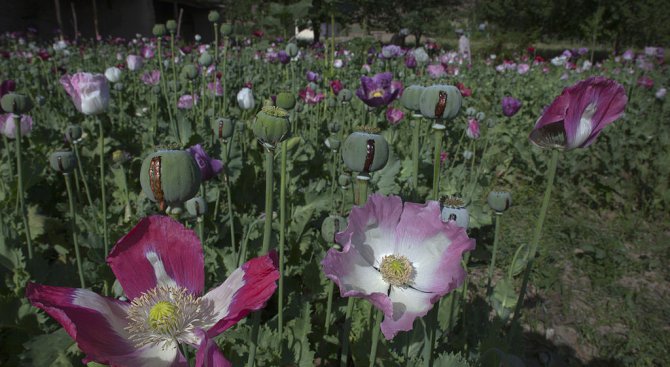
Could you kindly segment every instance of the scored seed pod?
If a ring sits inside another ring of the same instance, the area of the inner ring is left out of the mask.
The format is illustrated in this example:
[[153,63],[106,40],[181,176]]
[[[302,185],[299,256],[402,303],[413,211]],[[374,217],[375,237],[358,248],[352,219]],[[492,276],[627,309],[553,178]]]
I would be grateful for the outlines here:
[[378,134],[378,130],[371,128],[364,128],[364,130],[355,132],[349,135],[342,146],[342,157],[346,166],[352,171],[359,172],[362,174],[367,174],[381,169],[387,164],[389,153],[388,143],[383,136]]
[[32,100],[28,97],[24,95],[16,93],[9,93],[4,95],[0,101],[0,105],[4,111],[18,115],[27,113],[32,109],[33,105]]
[[197,193],[201,182],[201,175],[200,170],[194,158],[189,152],[180,150],[164,150],[152,153],[143,161],[140,174],[140,181],[142,189],[150,200],[158,203],[160,210],[165,210],[167,206],[176,207],[180,207]]
[[67,142],[71,143],[75,143],[79,141],[82,137],[83,133],[81,126],[77,125],[70,125],[66,128],[65,133],[65,138]]
[[457,116],[461,108],[462,102],[462,95],[457,87],[448,85],[435,85],[425,88],[421,94],[419,104],[421,113],[424,117],[434,119],[443,119],[450,120]]
[[72,172],[76,169],[77,165],[76,157],[74,153],[70,151],[58,151],[53,153],[49,156],[49,160],[51,168],[57,172],[65,174],[68,174]]
[[441,220],[444,222],[448,222],[452,221],[458,226],[467,230],[469,225],[469,212],[465,205],[464,201],[460,198],[455,196],[446,196],[439,199],[442,206],[441,215]]
[[340,232],[346,229],[348,224],[347,219],[337,215],[330,215],[326,217],[322,223],[321,230],[322,237],[327,244],[335,243],[335,235]]
[[493,191],[488,194],[487,201],[488,204],[491,209],[500,214],[508,209],[512,204],[512,200],[511,193],[504,191]]
[[298,46],[294,43],[290,43],[286,46],[285,50],[288,55],[292,58],[296,56],[297,56],[299,49],[298,51]]
[[220,139],[226,140],[232,137],[234,133],[236,123],[234,119],[228,118],[219,118],[212,121],[211,126],[213,134]]
[[353,97],[353,94],[351,90],[345,88],[341,90],[338,94],[337,98],[340,103],[349,103]]
[[288,111],[292,110],[295,106],[296,104],[296,100],[295,95],[289,92],[279,92],[276,97],[276,106]]
[[257,139],[268,149],[273,149],[280,142],[288,138],[290,134],[290,123],[288,113],[287,111],[279,107],[273,106],[264,106],[258,113],[252,124],[252,129]]
[[207,211],[207,204],[205,200],[201,196],[197,196],[190,199],[185,203],[185,207],[187,212],[192,216],[198,217],[204,215]]
[[416,85],[411,85],[404,90],[402,95],[400,99],[401,104],[407,109],[414,112],[420,112],[420,107],[421,95],[425,89],[425,87]]

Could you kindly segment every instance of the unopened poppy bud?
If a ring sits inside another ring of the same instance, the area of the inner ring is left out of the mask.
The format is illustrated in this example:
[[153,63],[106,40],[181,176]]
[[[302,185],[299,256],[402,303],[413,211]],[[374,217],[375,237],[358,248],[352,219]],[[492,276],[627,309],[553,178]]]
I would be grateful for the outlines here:
[[350,170],[366,174],[372,172],[382,169],[387,164],[389,153],[388,143],[383,136],[378,134],[378,130],[371,128],[364,128],[364,130],[352,133],[347,138],[342,147],[342,156],[345,164]]
[[16,93],[9,93],[4,95],[0,101],[1,106],[4,111],[18,115],[24,114],[28,112],[32,109],[33,105],[31,99],[24,95]]
[[152,30],[153,35],[157,37],[162,37],[166,32],[166,26],[163,24],[155,24]]
[[411,85],[404,90],[402,95],[400,99],[401,104],[408,110],[416,112],[420,111],[420,105],[421,95],[425,89],[425,87],[416,85]]
[[140,174],[140,181],[142,189],[148,198],[152,201],[156,202],[161,210],[165,210],[167,206],[176,207],[182,206],[184,202],[193,197],[198,191],[201,181],[201,175],[200,170],[194,158],[189,152],[180,150],[165,150],[155,152],[149,155],[143,162]]
[[286,110],[291,110],[295,107],[296,103],[296,100],[295,95],[289,92],[281,92],[277,94],[276,100],[276,104],[277,106]]
[[229,23],[222,23],[220,27],[220,34],[224,36],[228,36],[233,33],[232,32],[233,29],[231,24]]
[[66,128],[65,133],[65,139],[70,143],[74,143],[78,141],[82,137],[83,133],[81,126],[77,125],[70,125]]
[[217,138],[222,140],[226,140],[232,137],[235,129],[236,121],[230,118],[219,118],[215,120],[212,120],[211,125],[212,132]]
[[338,179],[338,183],[341,187],[345,188],[348,187],[351,182],[351,175],[347,173],[343,173],[339,175]]
[[500,214],[505,211],[511,206],[512,202],[511,193],[504,191],[493,191],[488,194],[487,201],[489,207],[497,213]]
[[464,201],[461,198],[454,196],[441,197],[440,202],[442,206],[441,215],[441,220],[444,222],[448,222],[452,221],[458,226],[465,229],[468,229],[469,223],[469,212],[465,205]]
[[450,120],[457,116],[460,110],[462,103],[462,95],[457,87],[448,85],[434,85],[425,88],[420,97],[420,102],[419,104],[421,113],[424,117],[432,119],[443,119]]
[[325,145],[330,149],[334,151],[338,150],[340,146],[341,143],[338,137],[334,135],[330,135],[325,141]]
[[50,166],[57,172],[67,174],[71,173],[77,167],[76,158],[75,154],[70,151],[59,151],[51,154],[49,157]]
[[198,59],[198,63],[203,66],[206,67],[210,66],[212,64],[213,60],[213,58],[209,52],[203,52]]
[[346,229],[348,223],[346,219],[340,216],[335,215],[331,215],[326,217],[322,223],[321,229],[321,233],[324,240],[328,244],[335,243],[335,235],[340,232]]
[[303,142],[302,138],[299,136],[294,136],[290,138],[289,138],[286,145],[287,145],[287,148],[289,151],[299,144]]
[[192,80],[196,78],[198,74],[198,71],[195,65],[191,64],[187,64],[182,68],[181,72],[181,76],[185,79]]
[[131,157],[129,153],[125,151],[119,150],[115,150],[112,154],[112,158],[113,162],[117,164],[121,164],[127,162]]
[[339,92],[337,97],[339,102],[343,103],[347,103],[350,102],[353,97],[353,94],[351,90],[344,88],[346,89],[343,89]]
[[272,149],[280,142],[287,138],[290,132],[290,124],[287,111],[279,107],[271,106],[264,106],[258,113],[252,125],[253,132],[259,141],[268,149]]
[[185,206],[188,213],[192,216],[199,217],[205,214],[207,210],[207,204],[205,200],[201,197],[197,196],[186,201]]
[[219,12],[215,10],[211,10],[208,14],[208,19],[211,23],[215,23],[219,21],[220,17],[220,16]]
[[298,55],[298,46],[294,43],[290,43],[286,46],[285,50],[288,55],[292,58]]
[[168,20],[165,25],[166,29],[171,33],[175,33],[177,28],[177,22],[174,20]]

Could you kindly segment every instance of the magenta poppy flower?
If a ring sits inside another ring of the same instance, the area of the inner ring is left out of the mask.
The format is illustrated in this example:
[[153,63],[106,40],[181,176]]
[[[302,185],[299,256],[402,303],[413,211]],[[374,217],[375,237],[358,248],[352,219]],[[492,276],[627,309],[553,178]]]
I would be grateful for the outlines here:
[[[16,126],[15,122],[13,118],[13,114],[9,113],[0,115],[0,133],[8,138],[12,139],[16,139]],[[31,117],[27,115],[21,115],[20,119],[19,124],[21,128],[21,136],[27,136],[32,131],[33,127],[33,121]]]
[[389,106],[386,111],[386,118],[390,125],[397,125],[404,117],[404,113],[402,110],[392,107]]
[[109,105],[110,97],[108,81],[103,74],[93,74],[80,72],[71,76],[67,74],[61,77],[60,82],[72,100],[77,110],[86,115],[94,115],[99,114],[105,111]]
[[471,117],[468,121],[468,126],[466,131],[466,135],[471,139],[478,139],[480,136],[480,128],[479,124],[477,120]]
[[190,95],[183,95],[179,98],[178,103],[178,108],[181,109],[189,109],[193,108],[193,106],[197,104],[199,100],[199,96],[197,95],[192,95],[188,94]]
[[153,86],[158,85],[159,81],[160,83],[160,78],[161,74],[159,70],[153,70],[153,71],[145,73],[140,77],[140,79],[145,85],[149,85]]
[[385,314],[381,329],[386,339],[391,339],[400,331],[411,330],[415,319],[424,316],[439,299],[462,284],[466,274],[461,265],[462,254],[475,248],[475,242],[467,236],[465,230],[450,222],[442,222],[439,202],[431,201],[425,204],[405,203],[397,196],[384,196],[375,194],[371,196],[365,206],[353,208],[349,217],[347,229],[336,235],[336,241],[344,247],[341,252],[334,249],[329,250],[322,263],[326,276],[337,284],[343,297],[356,297],[366,299]]
[[[57,287],[31,283],[26,287],[26,296],[33,305],[43,310],[59,322],[86,355],[84,363],[92,361],[115,366],[189,366],[180,351],[177,344],[187,344],[197,348],[196,365],[230,366],[212,339],[235,324],[252,311],[260,309],[275,291],[278,272],[274,259],[267,255],[252,259],[237,269],[219,286],[202,295],[205,283],[203,250],[196,234],[171,218],[163,216],[153,216],[143,219],[126,235],[118,241],[107,258],[108,263],[123,288],[128,302],[101,296],[86,289]],[[205,364],[215,360],[217,364]]]
[[336,79],[336,80],[331,81],[330,84],[332,90],[335,95],[338,95],[340,91],[344,88],[343,85],[343,83],[339,80]]
[[518,112],[522,105],[521,101],[513,97],[509,96],[504,96],[501,103],[502,105],[503,114],[508,117],[512,117],[513,116]]
[[603,128],[617,119],[623,114],[627,101],[627,97],[623,87],[615,81],[601,77],[591,77],[563,90],[560,96],[556,98],[537,121],[535,126],[529,137],[530,141],[543,148],[573,149],[586,147],[593,143]]
[[370,107],[378,107],[387,106],[401,94],[403,88],[401,82],[392,80],[393,76],[391,72],[382,72],[372,77],[364,76],[361,77],[361,87],[356,90],[357,97]]
[[426,67],[427,72],[431,78],[436,79],[443,77],[447,75],[446,70],[442,64],[431,64]]
[[310,87],[309,86],[304,89],[299,91],[299,97],[306,103],[310,105],[313,105],[318,103],[324,99],[326,94],[322,93],[318,93]]
[[219,174],[223,169],[223,165],[222,161],[216,159],[212,159],[205,151],[200,144],[197,144],[187,149],[187,150],[194,158],[197,164],[200,169],[201,175],[201,179],[205,181],[209,180]]
[[223,86],[221,80],[217,78],[215,82],[211,82],[207,84],[207,88],[212,95],[217,96],[222,96],[223,94]]
[[650,78],[646,76],[642,76],[637,80],[637,84],[642,87],[648,89],[654,88],[653,87],[654,83],[653,79]]

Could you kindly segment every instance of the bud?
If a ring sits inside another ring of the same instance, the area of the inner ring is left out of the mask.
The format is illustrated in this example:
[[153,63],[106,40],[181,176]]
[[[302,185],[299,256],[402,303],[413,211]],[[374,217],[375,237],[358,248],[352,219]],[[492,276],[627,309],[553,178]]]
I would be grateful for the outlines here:
[[83,134],[83,131],[80,125],[70,125],[66,128],[65,133],[65,139],[70,143],[74,143],[78,142],[81,138]]
[[177,28],[177,22],[174,20],[168,20],[165,26],[167,30],[171,33],[175,33]]
[[211,65],[213,61],[213,58],[209,52],[205,51],[207,52],[202,53],[199,58],[198,61],[199,64],[205,67],[207,67]]
[[154,36],[158,37],[162,37],[166,32],[166,26],[163,24],[155,24],[152,30]]
[[286,145],[287,145],[287,151],[289,151],[299,144],[303,143],[302,137],[298,136],[294,136],[290,138],[289,138]]
[[115,150],[112,154],[112,161],[116,164],[122,164],[128,161],[131,157],[129,153],[125,151],[119,150]]
[[13,93],[9,93],[4,95],[0,101],[0,105],[4,111],[18,115],[24,114],[28,112],[33,108],[33,104],[29,97],[21,94]]
[[228,118],[219,118],[211,122],[211,126],[213,134],[220,139],[226,140],[232,137],[234,133],[235,124],[235,120]]
[[207,210],[207,204],[205,200],[201,197],[197,196],[186,201],[185,206],[188,213],[192,216],[199,217],[205,214]]
[[347,173],[343,173],[339,175],[338,180],[338,184],[343,188],[344,188],[348,187],[351,182],[351,175]]
[[441,220],[444,222],[454,222],[458,226],[467,230],[469,225],[469,212],[465,205],[464,201],[458,197],[452,196],[448,196],[440,198],[440,202],[442,206],[441,215]]
[[198,191],[201,181],[201,175],[200,170],[195,160],[189,152],[180,150],[164,150],[152,153],[144,160],[141,168],[140,181],[142,189],[150,200],[158,203],[161,211],[166,209],[167,206],[174,207],[179,207],[186,201],[194,196]]
[[271,106],[264,106],[258,113],[252,124],[253,131],[258,140],[268,149],[273,149],[276,145],[278,143],[286,139],[290,133],[290,124],[287,111],[279,107]]
[[239,107],[244,110],[249,110],[255,108],[255,102],[252,90],[246,87],[241,89],[238,93],[236,97],[238,102]]
[[295,95],[289,92],[281,92],[277,94],[276,100],[276,104],[277,106],[286,110],[291,110],[295,107],[296,101]]
[[451,119],[457,116],[460,110],[462,103],[462,96],[458,88],[454,86],[444,85],[434,85],[425,88],[420,97],[420,102],[419,104],[421,113],[424,117],[434,119]]
[[290,43],[286,46],[285,50],[288,55],[292,58],[297,56],[298,52],[298,46],[294,43]]
[[228,36],[233,33],[232,32],[233,29],[231,24],[229,23],[222,23],[220,27],[220,34],[224,36]]
[[353,97],[353,94],[351,90],[345,88],[340,91],[337,96],[338,101],[342,103],[346,103],[350,102]]
[[340,131],[341,126],[339,122],[338,122],[332,121],[334,122],[329,122],[327,126],[330,133],[333,134],[334,134]]
[[75,154],[70,151],[59,151],[51,154],[49,157],[50,166],[57,172],[67,174],[71,173],[77,166]]
[[342,155],[345,165],[351,170],[363,174],[367,174],[379,170],[385,166],[388,160],[389,152],[388,143],[382,135],[377,134],[378,130],[368,128],[367,131],[360,131],[350,134],[345,141],[342,148]]
[[326,104],[328,108],[335,108],[337,104],[337,100],[334,97],[330,96],[329,96],[326,101]]
[[121,71],[119,68],[115,67],[111,67],[106,69],[104,74],[106,78],[109,82],[115,83],[119,81],[121,77]]
[[182,69],[180,75],[185,79],[192,80],[196,78],[198,74],[198,71],[195,65],[191,64],[186,64]]
[[478,121],[482,121],[484,120],[486,116],[484,112],[477,112],[475,116],[475,117]]
[[420,111],[420,101],[421,95],[425,89],[425,87],[416,85],[411,85],[404,90],[402,95],[400,101],[404,108],[408,109],[408,110],[416,112]]
[[208,15],[208,20],[212,23],[216,23],[219,21],[220,17],[220,16],[219,12],[215,10],[211,10]]
[[501,213],[505,211],[511,206],[512,202],[511,193],[504,191],[493,191],[488,194],[487,200],[488,206],[498,214],[503,214]]
[[341,143],[338,137],[334,135],[330,135],[325,141],[325,146],[334,151],[337,151],[339,148]]
[[322,223],[321,229],[321,233],[324,240],[328,244],[335,243],[335,235],[340,232],[346,229],[347,225],[347,219],[340,216],[335,215],[331,215],[326,217]]

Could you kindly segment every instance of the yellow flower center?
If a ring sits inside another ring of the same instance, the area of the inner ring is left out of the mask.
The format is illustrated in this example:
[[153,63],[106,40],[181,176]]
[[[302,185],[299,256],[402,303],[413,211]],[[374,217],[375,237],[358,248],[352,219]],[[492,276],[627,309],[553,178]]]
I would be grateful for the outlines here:
[[383,97],[383,91],[380,90],[376,90],[372,93],[372,97]]
[[150,310],[149,313],[148,323],[151,328],[157,331],[164,332],[176,326],[178,309],[174,304],[166,301],[157,302]]
[[410,284],[414,274],[414,269],[411,263],[406,257],[398,255],[389,255],[382,258],[381,264],[379,270],[384,280],[390,284],[396,286],[405,286]]

